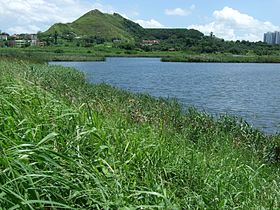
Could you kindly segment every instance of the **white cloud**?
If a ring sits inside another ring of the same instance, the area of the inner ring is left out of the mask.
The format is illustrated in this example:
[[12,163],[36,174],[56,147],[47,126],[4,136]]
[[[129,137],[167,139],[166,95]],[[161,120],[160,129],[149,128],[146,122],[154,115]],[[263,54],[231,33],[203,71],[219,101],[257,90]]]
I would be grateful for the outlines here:
[[104,12],[112,13],[115,10],[109,5],[103,5],[100,3],[90,3],[85,1],[77,0],[14,0],[0,0],[0,22],[1,30],[10,33],[34,33],[40,30],[44,31],[53,24],[59,22],[65,23],[67,22],[71,22],[82,15],[90,10],[94,9],[98,9]]
[[132,16],[139,16],[141,14],[139,12],[135,11],[133,11],[132,14]]
[[174,9],[167,9],[165,10],[165,14],[171,16],[186,16],[190,14],[191,12],[189,10],[185,10],[181,8],[176,8]]
[[191,28],[196,29],[206,34],[210,34],[210,32],[214,32],[217,37],[223,38],[227,40],[241,40],[258,41],[262,40],[264,33],[270,31],[280,30],[280,27],[274,25],[270,22],[266,21],[261,21],[247,14],[244,14],[236,10],[229,7],[225,7],[221,10],[217,11],[219,10],[213,12],[213,16],[214,20],[208,24],[202,25],[192,25],[187,28]]
[[195,10],[196,6],[194,5],[195,4],[191,5],[190,9],[193,10]]
[[[93,4],[88,1],[80,0],[11,0],[0,0],[0,26],[1,26],[0,30],[7,32],[11,34],[16,33],[35,33],[39,31],[46,31],[49,27],[55,23],[65,23],[73,21],[90,10],[97,9],[103,12],[110,13],[117,12],[111,5],[105,5],[96,0]],[[164,26],[156,20],[152,19],[148,20],[142,20],[140,19],[135,21],[144,27],[151,28],[160,28]],[[139,16],[139,13],[135,11],[130,12],[130,16],[134,17]],[[120,13],[124,17],[133,20],[133,18],[128,17],[126,14]]]
[[152,19],[150,20],[136,20],[135,22],[141,25],[142,27],[147,28],[162,28],[165,26],[156,20]]
[[195,5],[192,5],[190,8],[186,9],[179,8],[171,9],[167,9],[165,10],[165,14],[169,16],[187,16],[191,14],[195,8]]
[[[52,25],[55,23],[65,23],[73,21],[90,10],[97,9],[103,12],[110,13],[116,12],[112,6],[108,5],[101,4],[99,0],[94,3],[89,3],[88,1],[76,0],[59,0],[61,1],[53,0],[0,0],[1,7],[0,8],[0,30],[7,32],[11,34],[16,33],[35,33],[39,31],[39,30],[44,31],[48,29]],[[135,21],[144,27],[151,28],[156,28],[165,27],[160,23],[153,19],[149,20],[139,20]],[[135,17],[139,15],[139,13],[133,10],[130,16]],[[132,19],[125,14],[121,13],[122,16],[128,19]]]

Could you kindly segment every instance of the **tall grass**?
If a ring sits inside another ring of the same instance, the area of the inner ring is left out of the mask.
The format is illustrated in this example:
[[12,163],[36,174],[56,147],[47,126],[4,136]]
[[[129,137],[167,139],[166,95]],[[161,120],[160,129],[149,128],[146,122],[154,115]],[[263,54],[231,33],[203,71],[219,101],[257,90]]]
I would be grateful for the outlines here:
[[267,136],[252,128],[245,122],[226,116],[217,120],[205,113],[198,112],[192,108],[185,112],[177,102],[140,94],[137,95],[105,85],[92,85],[87,83],[83,74],[69,68],[16,62],[0,61],[0,205],[2,209],[235,209],[278,209],[280,200],[278,157],[279,136]]
[[0,59],[8,59],[15,60],[13,59],[22,60],[28,60],[29,62],[36,63],[46,63],[50,61],[105,61],[105,57],[104,56],[88,53],[66,53],[62,50],[57,49],[56,51],[50,52],[46,51],[42,51],[15,49],[4,49],[0,50]]
[[280,56],[274,55],[276,56],[255,56],[257,55],[249,56],[244,55],[216,54],[203,54],[199,55],[195,55],[173,56],[168,56],[162,57],[161,61],[166,62],[198,62],[217,63],[280,63]]

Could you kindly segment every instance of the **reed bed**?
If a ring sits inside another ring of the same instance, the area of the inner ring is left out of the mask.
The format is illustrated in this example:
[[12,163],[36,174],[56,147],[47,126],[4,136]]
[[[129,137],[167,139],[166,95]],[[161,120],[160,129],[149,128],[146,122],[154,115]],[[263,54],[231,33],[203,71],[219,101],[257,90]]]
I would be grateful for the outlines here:
[[161,58],[162,63],[163,62],[197,62],[218,63],[280,63],[280,56],[275,55],[265,56],[267,55],[260,56],[254,55],[250,56],[242,55],[220,54],[200,54],[202,55],[198,55],[172,56],[166,56]]

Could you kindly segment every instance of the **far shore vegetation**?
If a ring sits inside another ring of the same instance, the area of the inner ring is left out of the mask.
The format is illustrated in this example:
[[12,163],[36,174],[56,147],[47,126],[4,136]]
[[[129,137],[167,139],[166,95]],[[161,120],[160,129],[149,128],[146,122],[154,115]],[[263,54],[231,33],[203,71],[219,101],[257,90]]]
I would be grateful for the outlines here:
[[5,57],[27,58],[35,60],[39,62],[58,61],[103,61],[107,57],[117,56],[122,57],[157,57],[162,58],[162,61],[169,62],[236,62],[271,63],[280,63],[280,45],[273,45],[262,42],[251,42],[243,40],[231,41],[227,41],[217,37],[212,33],[206,35],[194,29],[144,29],[138,24],[125,18],[118,14],[109,14],[103,13],[97,10],[93,10],[71,23],[64,24],[60,23],[55,24],[46,31],[35,34],[18,34],[10,35],[2,33],[0,41],[0,56]]
[[228,53],[222,53],[218,52],[214,53],[202,53],[198,54],[191,51],[164,51],[154,50],[146,51],[140,48],[128,50],[113,46],[109,43],[105,43],[88,47],[74,47],[60,45],[44,47],[13,48],[0,48],[0,58],[15,58],[24,60],[26,59],[35,61],[41,63],[53,61],[105,61],[107,57],[155,57],[159,58],[164,62],[203,62],[238,63],[280,63],[280,56],[276,52],[270,55],[259,55],[252,53],[248,53],[244,55]]

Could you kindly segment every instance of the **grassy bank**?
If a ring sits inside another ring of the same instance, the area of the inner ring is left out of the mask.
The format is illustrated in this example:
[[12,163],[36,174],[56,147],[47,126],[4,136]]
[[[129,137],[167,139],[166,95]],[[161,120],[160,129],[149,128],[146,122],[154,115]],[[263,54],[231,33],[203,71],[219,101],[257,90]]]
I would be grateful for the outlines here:
[[81,209],[249,209],[278,209],[280,200],[280,183],[278,163],[279,150],[279,136],[267,136],[243,122],[227,116],[215,119],[205,113],[197,112],[194,108],[184,113],[177,101],[153,98],[147,95],[137,95],[105,85],[92,85],[87,83],[83,74],[69,68],[17,62],[0,61],[0,70],[0,205],[2,209],[46,209],[50,208]]
[[105,57],[101,55],[92,53],[90,52],[64,52],[64,51],[60,49],[56,49],[51,51],[42,51],[38,49],[36,50],[11,49],[7,49],[3,50],[4,49],[0,50],[0,58],[5,59],[13,59],[24,60],[28,60],[34,63],[45,63],[51,61],[105,61]]
[[190,51],[149,51],[147,52],[140,49],[128,50],[123,49],[115,48],[111,46],[101,45],[102,46],[96,45],[96,46],[87,48],[83,47],[64,47],[60,46],[42,47],[16,48],[0,48],[0,58],[14,58],[26,60],[26,59],[31,60],[35,62],[41,63],[51,61],[105,61],[105,57],[156,57],[160,58],[164,62],[197,62],[238,63],[280,63],[280,55],[267,55],[259,56],[254,54],[248,55],[237,55],[222,53],[196,54]]
[[203,54],[201,55],[194,55],[176,56],[172,56],[162,57],[161,61],[166,62],[198,62],[219,63],[280,63],[280,56],[257,56],[255,55],[251,56],[239,55],[235,55],[215,54],[217,55],[209,54]]
[[9,58],[26,59],[36,61],[41,61],[45,62],[52,61],[104,61],[106,57],[165,57],[169,56],[176,57],[180,57],[185,55],[187,53],[182,51],[178,52],[154,51],[146,52],[142,50],[128,50],[111,47],[106,46],[102,45],[95,45],[97,46],[87,48],[83,47],[63,47],[59,46],[43,47],[16,48],[0,48],[0,57],[5,58]]

